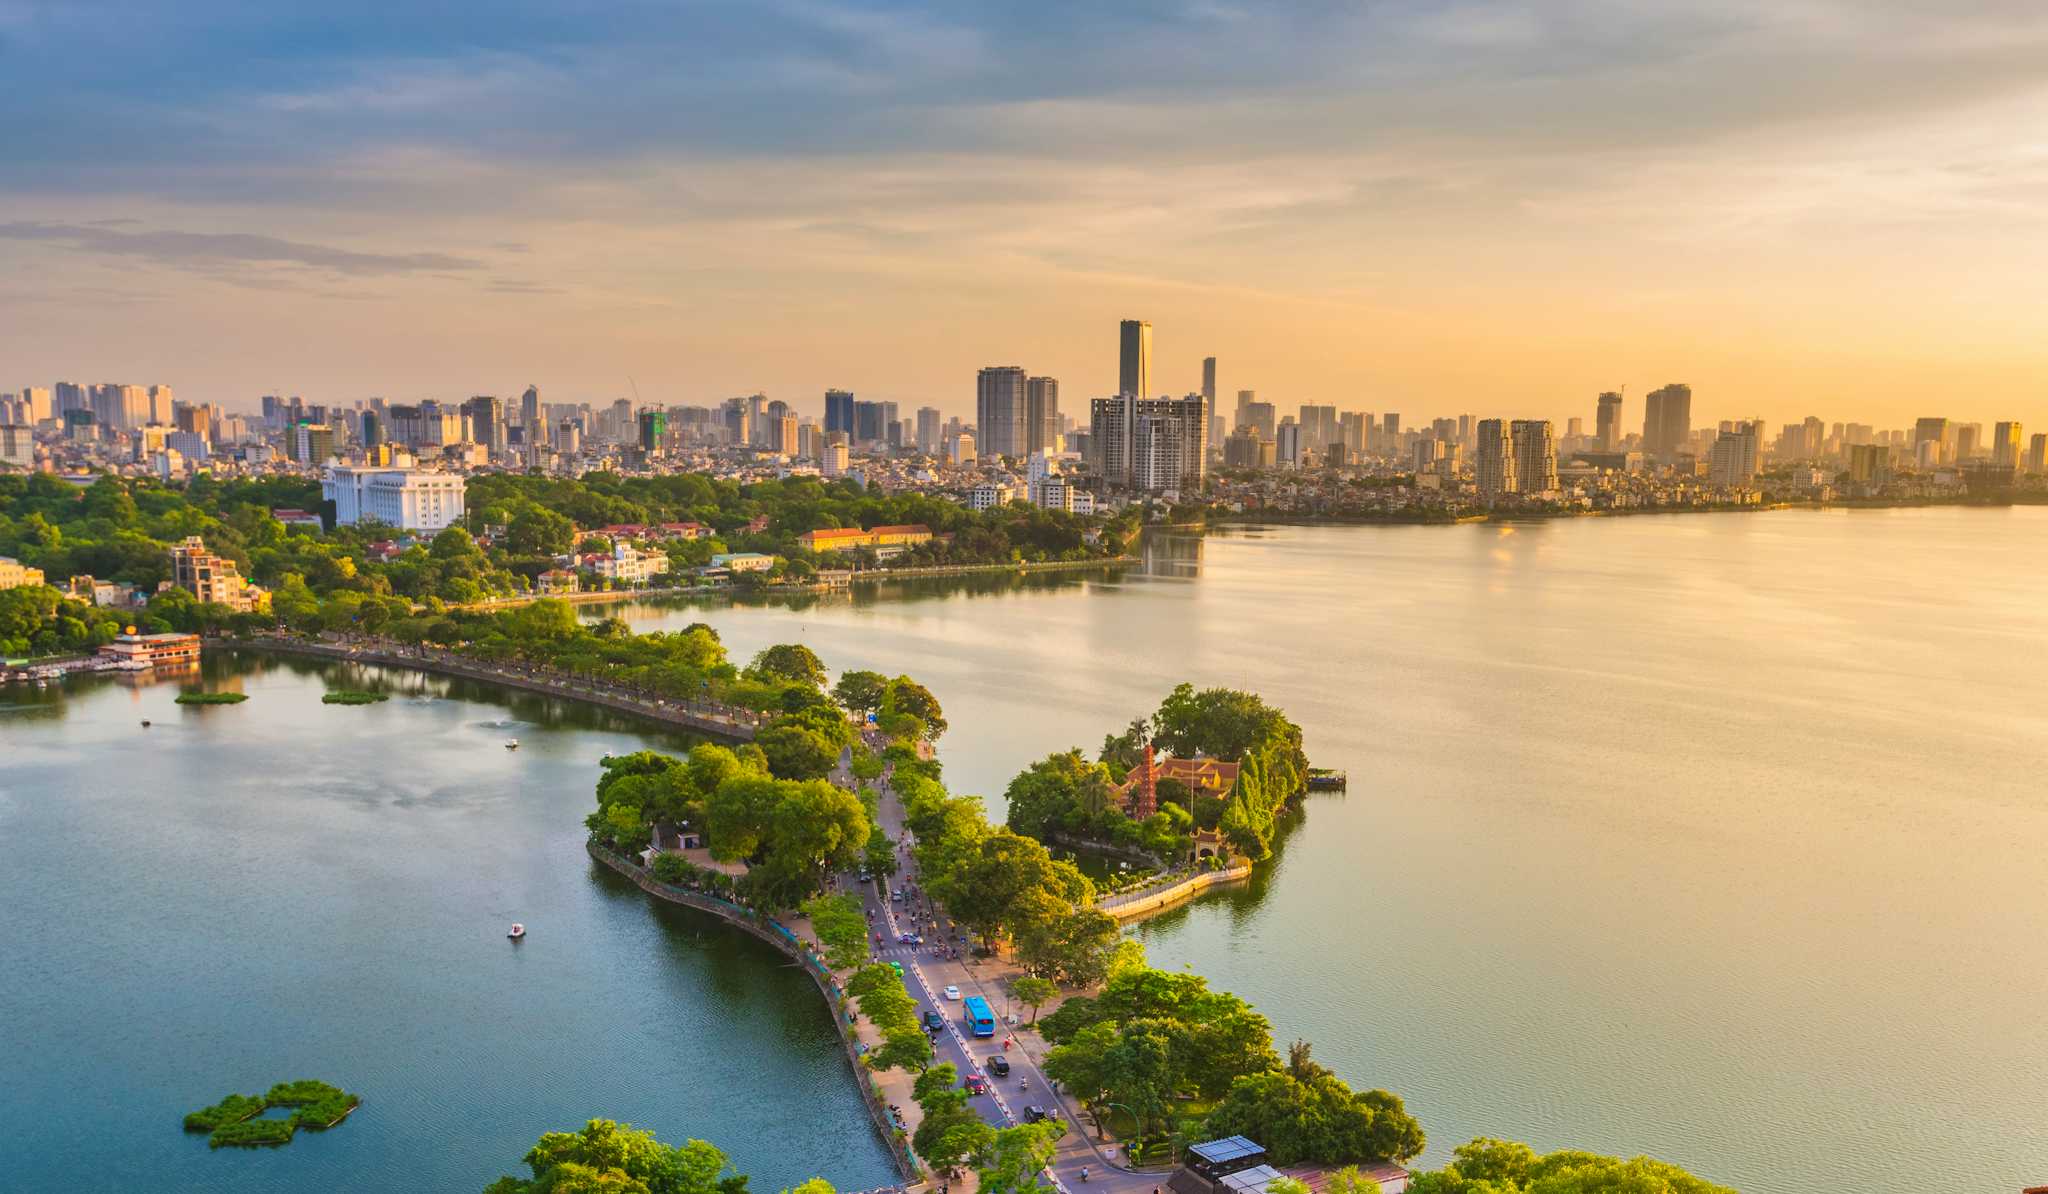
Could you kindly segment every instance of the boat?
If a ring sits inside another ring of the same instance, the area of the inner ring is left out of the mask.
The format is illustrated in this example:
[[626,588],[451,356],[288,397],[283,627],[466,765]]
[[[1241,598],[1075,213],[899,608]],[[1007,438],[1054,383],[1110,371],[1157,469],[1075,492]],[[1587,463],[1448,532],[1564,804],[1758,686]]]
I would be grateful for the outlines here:
[[516,738],[512,738],[505,741],[504,745],[507,750],[515,750],[519,748],[519,742]]
[[513,923],[510,928],[507,935],[509,939],[516,940],[523,938],[526,934],[526,930],[524,925],[520,923]]

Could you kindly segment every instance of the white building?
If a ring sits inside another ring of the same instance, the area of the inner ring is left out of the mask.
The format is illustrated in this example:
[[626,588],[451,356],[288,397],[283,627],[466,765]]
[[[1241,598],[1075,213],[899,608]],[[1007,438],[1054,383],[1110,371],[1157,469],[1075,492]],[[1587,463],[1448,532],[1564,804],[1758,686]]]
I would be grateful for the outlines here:
[[1018,496],[1017,492],[1012,486],[987,483],[975,487],[968,492],[965,504],[970,510],[983,511],[997,508],[1007,504]]
[[32,429],[25,425],[0,426],[0,465],[15,467],[25,470],[33,468],[35,456]]
[[654,551],[641,551],[628,543],[617,543],[609,555],[600,554],[588,559],[589,566],[601,577],[620,584],[645,584],[656,576],[667,573],[669,569],[669,560],[665,553]]
[[773,555],[761,553],[719,553],[711,556],[709,566],[715,569],[722,568],[732,572],[765,571],[772,569],[776,559]]
[[438,531],[461,521],[464,515],[465,484],[462,476],[411,469],[334,467],[328,470],[323,480],[323,496],[336,502],[336,525],[353,525],[370,518],[407,531]]

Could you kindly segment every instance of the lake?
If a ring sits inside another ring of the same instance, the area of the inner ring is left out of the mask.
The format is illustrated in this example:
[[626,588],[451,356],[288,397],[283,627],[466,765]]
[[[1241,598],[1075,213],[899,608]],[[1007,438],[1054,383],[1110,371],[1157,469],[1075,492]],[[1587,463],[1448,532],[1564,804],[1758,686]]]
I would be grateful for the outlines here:
[[1115,577],[1063,575],[896,584],[790,606],[619,606],[639,630],[709,621],[740,659],[773,642],[805,641],[832,665],[912,673],[935,690],[953,727],[941,746],[951,786],[991,797],[1028,761],[1069,745],[1093,748],[1183,680],[1257,690],[1303,725],[1312,762],[1349,771],[1349,793],[1313,796],[1279,857],[1252,885],[1147,923],[1141,930],[1155,964],[1190,968],[1246,998],[1350,1081],[1399,1091],[1430,1132],[1429,1164],[1475,1134],[1666,1158],[1750,1193],[2010,1191],[2048,1176],[2048,885],[2040,881],[2048,796],[2038,776],[2048,749],[2048,510],[1951,508],[1583,519],[1450,527],[1278,528],[1151,540],[1145,564]]
[[[0,906],[6,910],[0,985],[7,1053],[0,1065],[0,1133],[9,1141],[3,1189],[29,1191],[477,1191],[518,1164],[537,1136],[600,1116],[720,1146],[764,1194],[821,1174],[846,1191],[894,1182],[817,988],[773,949],[706,916],[657,902],[586,857],[582,824],[603,753],[688,746],[656,728],[537,698],[407,674],[212,657],[204,685],[249,693],[240,706],[176,707],[178,684],[79,679],[49,690],[0,689]],[[180,1131],[182,1115],[227,1095],[298,1078],[324,1079],[364,1096],[346,1123],[275,1150],[208,1150],[205,1136]],[[395,686],[399,698],[363,708],[321,705],[327,687]],[[530,929],[517,946],[504,936],[514,920]]]

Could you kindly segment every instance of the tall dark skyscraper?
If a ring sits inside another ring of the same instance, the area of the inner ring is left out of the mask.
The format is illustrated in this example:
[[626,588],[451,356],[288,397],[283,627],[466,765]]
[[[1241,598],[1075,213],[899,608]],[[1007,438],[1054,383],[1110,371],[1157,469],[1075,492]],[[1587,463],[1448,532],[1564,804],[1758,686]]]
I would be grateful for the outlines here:
[[842,432],[851,440],[855,429],[855,398],[853,392],[833,389],[825,391],[825,411],[824,428],[827,433]]
[[1029,452],[1026,426],[1029,408],[1027,373],[1020,365],[981,368],[977,380],[976,433],[977,450],[983,455],[1025,456]]
[[1152,330],[1149,322],[1138,320],[1123,320],[1120,325],[1120,347],[1119,392],[1138,398],[1156,397],[1151,390]]
[[537,386],[529,385],[522,395],[520,412],[525,444],[529,447],[548,444],[549,440],[549,431],[546,418],[542,410]]
[[1041,376],[1027,378],[1023,453],[1052,452],[1058,440],[1060,420],[1058,398],[1058,381],[1054,378]]
[[1651,392],[1645,397],[1644,452],[1667,464],[1678,455],[1679,448],[1689,440],[1691,434],[1690,419],[1691,390],[1687,384],[1672,383]]
[[1619,392],[1604,392],[1599,395],[1596,416],[1596,438],[1601,451],[1612,452],[1618,449],[1622,438],[1621,425],[1623,398]]

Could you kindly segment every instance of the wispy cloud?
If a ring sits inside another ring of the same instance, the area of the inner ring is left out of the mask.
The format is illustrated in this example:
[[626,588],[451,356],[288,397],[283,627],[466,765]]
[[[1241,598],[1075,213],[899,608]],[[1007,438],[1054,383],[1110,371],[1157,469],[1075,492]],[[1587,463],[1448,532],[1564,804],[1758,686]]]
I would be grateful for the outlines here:
[[84,224],[31,221],[0,223],[0,239],[51,243],[84,253],[135,258],[177,268],[216,268],[227,264],[299,267],[358,277],[483,268],[483,263],[474,259],[434,252],[402,253],[366,252],[248,233],[206,233],[171,230],[123,231],[102,220]]

